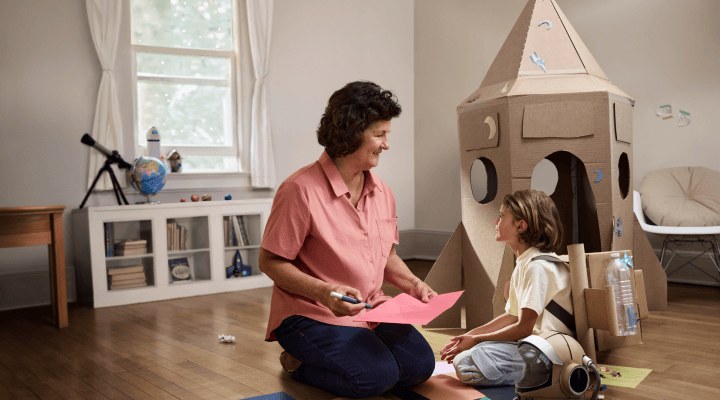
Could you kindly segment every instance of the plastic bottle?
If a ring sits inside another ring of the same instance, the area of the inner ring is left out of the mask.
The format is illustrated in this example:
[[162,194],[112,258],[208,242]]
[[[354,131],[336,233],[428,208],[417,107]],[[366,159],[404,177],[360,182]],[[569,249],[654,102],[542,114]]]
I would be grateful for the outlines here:
[[628,267],[621,259],[619,253],[612,253],[610,261],[606,269],[607,284],[613,286],[614,290],[617,309],[618,325],[620,335],[625,336],[633,335],[637,333],[637,318],[630,277],[632,272]]

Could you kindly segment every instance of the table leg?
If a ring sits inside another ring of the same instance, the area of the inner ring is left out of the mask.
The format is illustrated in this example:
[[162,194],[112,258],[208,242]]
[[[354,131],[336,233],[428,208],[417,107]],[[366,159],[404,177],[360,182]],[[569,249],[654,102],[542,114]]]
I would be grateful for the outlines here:
[[53,314],[58,328],[63,328],[68,327],[67,296],[64,247],[63,231],[62,214],[51,214],[51,221],[52,243],[48,245],[48,250],[50,261],[50,280]]

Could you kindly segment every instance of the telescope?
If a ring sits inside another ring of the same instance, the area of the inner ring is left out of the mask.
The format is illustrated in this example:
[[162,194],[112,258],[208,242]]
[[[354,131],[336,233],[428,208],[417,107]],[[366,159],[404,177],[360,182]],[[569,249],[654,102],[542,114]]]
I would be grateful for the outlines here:
[[94,148],[107,157],[103,167],[98,172],[92,184],[84,198],[79,208],[82,209],[103,172],[106,171],[109,173],[115,195],[119,205],[123,205],[122,199],[125,205],[129,204],[121,188],[111,167],[112,164],[117,163],[120,169],[129,169],[133,166],[125,161],[120,155],[117,150],[111,151],[95,141],[89,134],[85,133],[81,140],[82,143]]

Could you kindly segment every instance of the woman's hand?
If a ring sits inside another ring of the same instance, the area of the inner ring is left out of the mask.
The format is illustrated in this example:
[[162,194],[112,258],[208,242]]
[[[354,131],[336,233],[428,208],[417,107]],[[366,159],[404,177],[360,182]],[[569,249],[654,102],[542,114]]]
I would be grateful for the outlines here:
[[447,360],[448,363],[452,363],[456,355],[466,350],[473,348],[477,343],[473,336],[466,334],[464,335],[458,336],[451,339],[450,343],[443,348],[441,352],[441,360]]
[[411,288],[409,295],[416,298],[424,303],[428,303],[431,298],[438,294],[428,286],[424,281],[418,280],[416,284]]
[[366,307],[364,303],[358,304],[353,304],[330,296],[331,291],[357,299],[359,301],[364,302],[360,292],[356,289],[348,286],[334,285],[327,290],[327,299],[325,304],[336,317],[351,316],[355,316]]

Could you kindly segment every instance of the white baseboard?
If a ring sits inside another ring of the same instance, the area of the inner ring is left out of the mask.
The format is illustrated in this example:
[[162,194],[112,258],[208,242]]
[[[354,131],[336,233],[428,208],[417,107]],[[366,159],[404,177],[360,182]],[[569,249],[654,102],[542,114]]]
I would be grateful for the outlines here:
[[[4,274],[0,274],[0,311],[3,311],[49,305],[51,304],[51,297],[49,271],[40,271],[18,272]],[[66,267],[67,296],[68,302],[75,302],[76,300],[74,267]]]

